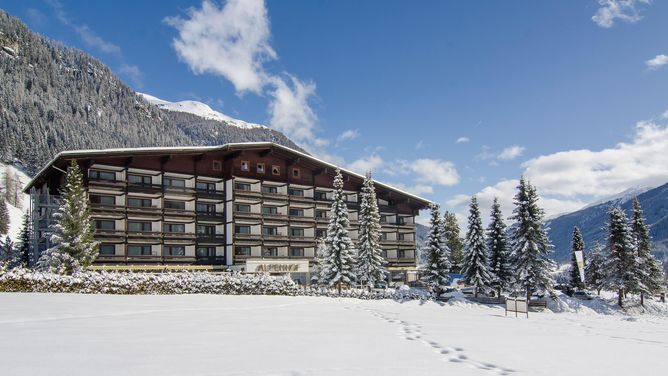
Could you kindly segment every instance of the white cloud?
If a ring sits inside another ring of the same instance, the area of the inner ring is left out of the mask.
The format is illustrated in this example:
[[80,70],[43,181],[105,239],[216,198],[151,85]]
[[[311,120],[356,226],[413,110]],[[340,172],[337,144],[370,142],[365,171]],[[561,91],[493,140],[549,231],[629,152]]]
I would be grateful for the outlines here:
[[358,159],[348,165],[348,169],[361,174],[365,174],[368,172],[375,172],[379,168],[383,166],[384,162],[382,158],[376,154],[373,154],[368,157]]
[[470,139],[467,137],[458,137],[460,138],[456,139],[455,143],[458,144],[466,143],[470,142]]
[[452,162],[438,159],[421,158],[411,161],[400,160],[394,163],[391,168],[393,172],[402,174],[411,173],[415,175],[415,180],[421,184],[430,184],[446,186],[451,186],[459,183],[460,177],[455,166]]
[[357,129],[348,129],[343,132],[337,137],[337,141],[341,142],[342,141],[352,140],[357,138],[361,135]]
[[652,69],[657,69],[667,64],[668,64],[668,56],[664,54],[660,54],[645,62],[648,68],[654,70]]
[[521,156],[525,149],[524,147],[516,145],[513,145],[502,150],[502,151],[497,157],[498,159],[503,160],[511,160]]
[[424,184],[420,184],[408,185],[401,183],[387,183],[390,185],[399,189],[416,195],[429,194],[433,194],[433,187],[429,185]]
[[609,28],[613,26],[616,19],[629,23],[635,23],[642,19],[639,10],[635,7],[640,4],[650,5],[650,0],[598,0],[600,7],[592,18],[595,23],[601,27],[605,28]]
[[142,74],[141,70],[135,65],[131,65],[123,63],[119,66],[118,71],[119,73],[129,78],[135,85],[140,87],[142,86],[141,82]]
[[317,138],[314,133],[315,124],[317,117],[311,108],[309,102],[315,93],[315,84],[311,82],[303,82],[293,76],[289,76],[287,82],[282,78],[275,78],[273,81],[275,88],[270,94],[273,98],[269,107],[269,112],[271,116],[270,124],[273,128],[282,132],[295,141],[299,142],[312,144],[311,146],[320,147],[325,145],[325,141]]

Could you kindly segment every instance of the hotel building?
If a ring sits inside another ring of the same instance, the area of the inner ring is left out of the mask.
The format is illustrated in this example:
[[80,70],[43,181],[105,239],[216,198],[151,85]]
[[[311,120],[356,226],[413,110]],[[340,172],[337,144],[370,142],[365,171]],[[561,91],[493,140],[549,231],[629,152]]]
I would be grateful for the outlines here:
[[[257,142],[205,147],[144,148],[70,151],[60,153],[39,172],[25,190],[31,194],[33,261],[49,246],[49,228],[68,164],[74,159],[84,172],[95,229],[95,237],[100,243],[100,253],[94,265],[100,268],[129,269],[205,269],[256,272],[288,273],[306,284],[313,266],[317,238],[325,237],[332,197],[335,166],[293,149],[270,142]],[[381,245],[394,281],[406,280],[416,267],[416,240],[415,217],[431,203],[427,200],[375,181],[382,224]],[[358,232],[358,212],[363,176],[341,168],[344,179],[344,191],[349,211],[351,239],[356,243]]]

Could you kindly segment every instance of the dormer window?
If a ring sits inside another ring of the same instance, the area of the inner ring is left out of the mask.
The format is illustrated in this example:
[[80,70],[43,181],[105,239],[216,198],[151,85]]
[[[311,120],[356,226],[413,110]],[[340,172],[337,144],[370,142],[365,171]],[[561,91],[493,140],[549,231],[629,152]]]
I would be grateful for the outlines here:
[[264,174],[265,172],[265,164],[263,163],[257,163],[256,170],[258,174]]
[[272,175],[280,175],[280,166],[274,165],[272,167]]
[[250,163],[247,161],[241,161],[240,167],[241,171],[246,171],[246,172],[250,171]]
[[301,175],[300,173],[300,169],[298,168],[293,168],[292,171],[292,177],[296,179],[300,179]]

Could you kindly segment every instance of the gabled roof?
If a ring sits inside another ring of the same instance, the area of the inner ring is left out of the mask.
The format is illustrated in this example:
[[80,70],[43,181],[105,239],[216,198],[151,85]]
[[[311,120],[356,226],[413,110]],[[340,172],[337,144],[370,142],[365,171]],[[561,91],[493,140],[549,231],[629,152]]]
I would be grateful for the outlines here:
[[[54,163],[62,159],[101,156],[110,157],[130,154],[137,155],[162,153],[177,154],[188,154],[218,151],[232,151],[253,149],[274,148],[290,153],[316,164],[334,169],[339,168],[344,175],[349,175],[361,179],[365,179],[364,175],[345,169],[302,152],[273,142],[242,142],[240,143],[230,143],[219,146],[199,146],[177,147],[150,147],[128,148],[96,149],[76,150],[64,151],[57,154],[47,165],[43,167],[27,185],[23,192],[29,193],[30,189],[45,176],[50,168],[55,168]],[[378,181],[374,179],[374,184],[386,190],[393,191],[410,198],[426,206],[431,204],[431,201],[408,192],[399,189]]]

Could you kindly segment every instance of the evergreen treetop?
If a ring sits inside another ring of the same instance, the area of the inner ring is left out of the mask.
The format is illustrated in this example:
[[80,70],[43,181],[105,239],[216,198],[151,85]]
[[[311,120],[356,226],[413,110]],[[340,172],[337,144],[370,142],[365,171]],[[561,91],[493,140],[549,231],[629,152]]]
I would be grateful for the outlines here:
[[465,280],[468,285],[472,285],[475,289],[474,293],[476,297],[479,291],[483,291],[489,287],[493,276],[489,273],[489,259],[485,242],[480,210],[477,202],[477,198],[473,195],[469,208],[468,226],[465,241],[465,246],[463,268],[463,272]]
[[496,285],[499,291],[508,288],[512,280],[512,271],[509,262],[509,252],[507,240],[507,231],[500,205],[497,198],[494,198],[494,202],[491,211],[491,220],[488,226],[487,233],[487,242],[488,252],[490,256],[490,272],[492,276],[492,284]]
[[585,244],[581,233],[578,227],[576,226],[573,231],[572,243],[571,252],[571,264],[569,272],[570,282],[570,287],[577,290],[581,290],[585,288],[584,282],[581,280],[581,276],[579,271],[579,267],[577,263],[576,255],[576,251],[583,251],[583,260],[584,258],[584,254]]
[[637,196],[633,201],[633,214],[631,222],[631,234],[634,248],[638,263],[638,273],[640,280],[639,286],[641,297],[641,303],[644,303],[644,295],[650,295],[658,293],[663,290],[663,281],[664,277],[660,265],[651,252],[651,240],[649,227],[645,222],[644,215]]
[[460,228],[455,214],[451,212],[446,211],[444,215],[443,227],[446,246],[450,251],[451,272],[456,273],[462,272],[461,270],[463,259],[463,254],[464,244],[462,239],[460,236]]
[[423,279],[429,286],[434,294],[439,294],[449,283],[449,278],[448,274],[450,268],[449,251],[443,240],[443,227],[441,223],[440,208],[436,203],[430,206],[431,213],[430,222],[430,227],[425,246],[425,250],[427,261],[425,273]]
[[361,200],[359,214],[359,226],[358,253],[356,269],[358,282],[372,288],[376,283],[384,280],[387,273],[384,267],[386,263],[381,254],[382,251],[380,243],[381,230],[380,217],[375,189],[369,173],[365,178],[361,192]]

